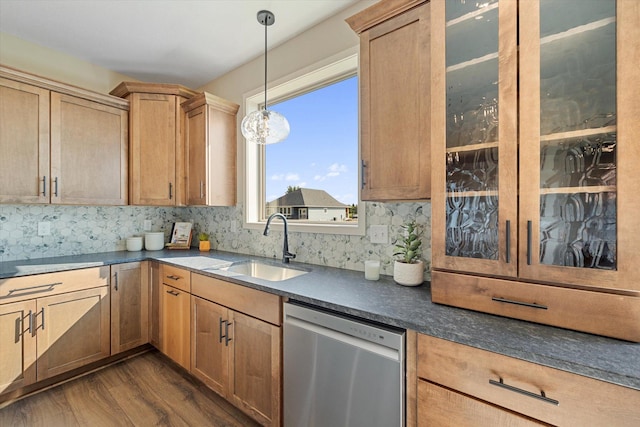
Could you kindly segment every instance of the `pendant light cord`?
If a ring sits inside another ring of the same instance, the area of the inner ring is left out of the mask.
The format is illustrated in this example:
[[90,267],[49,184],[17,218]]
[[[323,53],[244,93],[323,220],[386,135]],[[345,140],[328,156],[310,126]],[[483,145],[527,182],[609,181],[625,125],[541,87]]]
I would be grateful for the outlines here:
[[265,33],[265,50],[264,71],[265,89],[264,98],[264,110],[267,111],[267,30],[268,24],[267,26],[268,17],[265,17],[264,27]]

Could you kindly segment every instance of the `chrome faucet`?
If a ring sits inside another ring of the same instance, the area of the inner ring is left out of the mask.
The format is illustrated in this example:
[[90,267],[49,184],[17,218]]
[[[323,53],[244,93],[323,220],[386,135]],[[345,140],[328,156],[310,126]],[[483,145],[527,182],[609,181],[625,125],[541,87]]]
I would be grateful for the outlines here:
[[296,255],[289,252],[288,247],[288,225],[286,217],[280,213],[275,213],[270,215],[267,221],[263,234],[264,236],[268,236],[269,232],[269,227],[271,222],[274,217],[278,217],[281,218],[284,224],[284,233],[283,254],[282,263],[289,263],[290,259],[295,259]]

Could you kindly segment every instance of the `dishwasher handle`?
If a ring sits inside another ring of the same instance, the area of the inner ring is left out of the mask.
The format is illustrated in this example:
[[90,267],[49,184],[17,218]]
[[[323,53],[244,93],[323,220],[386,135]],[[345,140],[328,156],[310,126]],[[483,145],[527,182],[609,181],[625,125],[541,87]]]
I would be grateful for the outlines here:
[[298,318],[289,316],[285,320],[285,327],[290,326],[296,327],[307,330],[320,335],[340,341],[346,344],[366,350],[395,361],[401,361],[402,355],[400,351],[359,337],[338,331]]

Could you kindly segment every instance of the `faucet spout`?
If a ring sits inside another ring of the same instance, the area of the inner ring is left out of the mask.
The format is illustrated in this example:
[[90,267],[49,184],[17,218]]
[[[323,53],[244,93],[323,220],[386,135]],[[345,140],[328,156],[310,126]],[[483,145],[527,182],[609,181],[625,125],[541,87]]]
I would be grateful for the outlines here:
[[278,213],[271,214],[267,220],[263,235],[268,237],[270,224],[273,218],[277,217],[282,219],[284,226],[284,230],[283,255],[282,262],[288,264],[290,261],[290,259],[294,259],[297,256],[294,254],[289,252],[288,247],[288,223],[286,218],[283,214]]

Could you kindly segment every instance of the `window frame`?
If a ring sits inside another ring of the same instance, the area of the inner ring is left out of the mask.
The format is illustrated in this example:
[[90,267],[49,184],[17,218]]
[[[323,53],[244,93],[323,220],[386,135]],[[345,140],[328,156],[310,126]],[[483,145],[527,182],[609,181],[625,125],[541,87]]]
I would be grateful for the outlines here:
[[[358,58],[359,58],[357,47],[342,52],[325,60],[307,67],[268,85],[268,104],[280,102],[342,80],[352,76],[359,76]],[[265,191],[265,147],[255,144],[248,144],[240,133],[239,140],[243,145],[242,166],[239,182],[243,182],[242,188],[244,195],[243,228],[252,229],[263,229],[267,220],[260,219],[260,207],[267,203],[264,199]],[[357,224],[333,223],[328,222],[298,223],[294,221],[289,223],[289,230],[296,232],[365,236],[365,217],[366,207],[360,196],[361,182],[361,174],[358,172],[358,219]],[[243,95],[244,115],[248,114],[261,108],[264,103],[264,86]],[[358,125],[358,160],[360,157],[360,130]],[[358,98],[358,121],[360,117],[360,102]],[[281,226],[279,222],[273,224],[277,227]]]

